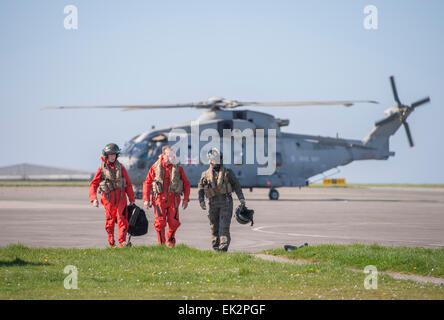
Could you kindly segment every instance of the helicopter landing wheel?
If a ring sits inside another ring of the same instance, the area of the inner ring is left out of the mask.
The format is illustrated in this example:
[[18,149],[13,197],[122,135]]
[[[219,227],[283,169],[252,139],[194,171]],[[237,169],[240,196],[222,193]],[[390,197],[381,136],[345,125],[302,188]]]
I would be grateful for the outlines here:
[[279,193],[276,189],[272,188],[271,190],[270,188],[269,195],[269,199],[272,200],[278,200],[279,198]]

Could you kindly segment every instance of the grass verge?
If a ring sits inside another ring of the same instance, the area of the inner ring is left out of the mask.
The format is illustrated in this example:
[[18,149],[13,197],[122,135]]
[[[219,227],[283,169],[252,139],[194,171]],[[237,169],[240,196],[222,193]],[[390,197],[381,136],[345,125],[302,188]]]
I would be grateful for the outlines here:
[[[366,274],[347,270],[342,263],[328,262],[330,258],[321,254],[323,258],[308,265],[275,262],[262,260],[245,253],[219,253],[194,249],[181,244],[172,249],[158,246],[145,246],[117,249],[70,249],[30,248],[20,245],[10,245],[0,249],[0,299],[422,299],[444,299],[444,286],[429,284],[420,284],[410,281],[395,280],[383,275],[378,276],[378,290],[366,290],[363,284]],[[78,289],[64,289],[64,280],[69,274],[64,274],[64,268],[68,265],[76,266],[78,273]],[[303,248],[298,254],[304,251],[315,253],[317,247],[321,253],[325,250],[323,246]],[[370,264],[376,262],[361,257],[361,264]],[[285,255],[284,251],[268,251],[275,254]],[[442,261],[439,255],[436,261]]]
[[310,246],[288,252],[283,249],[266,250],[264,253],[294,259],[308,260],[313,263],[328,263],[343,267],[351,267],[360,269],[364,269],[366,265],[373,265],[377,267],[378,271],[391,271],[424,276],[430,276],[444,278],[444,248],[429,249],[418,247],[414,248],[406,247],[386,247],[378,245],[369,245],[354,244],[352,245],[321,245],[310,247]]

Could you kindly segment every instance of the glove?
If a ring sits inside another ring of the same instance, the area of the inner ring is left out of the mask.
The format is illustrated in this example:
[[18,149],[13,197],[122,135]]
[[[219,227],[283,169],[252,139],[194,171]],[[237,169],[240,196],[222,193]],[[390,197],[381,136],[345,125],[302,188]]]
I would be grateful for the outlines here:
[[99,203],[98,200],[94,200],[92,204],[94,207],[99,207]]
[[200,205],[203,210],[206,210],[206,206],[205,202],[200,202]]
[[246,205],[246,200],[244,199],[240,199],[241,206],[242,205],[246,206],[244,205]]

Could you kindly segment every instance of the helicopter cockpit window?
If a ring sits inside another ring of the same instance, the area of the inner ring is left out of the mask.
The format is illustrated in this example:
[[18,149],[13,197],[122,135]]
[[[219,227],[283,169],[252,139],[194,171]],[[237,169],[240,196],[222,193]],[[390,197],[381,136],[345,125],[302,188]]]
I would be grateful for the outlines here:
[[141,143],[136,143],[131,150],[131,155],[133,156],[137,156],[142,155],[142,154],[147,152],[148,150],[148,146],[146,142],[139,142]]
[[134,143],[130,142],[127,142],[122,149],[121,153],[123,154],[127,154],[131,152],[132,146],[133,148]]
[[157,159],[157,158],[162,152],[162,147],[165,145],[167,145],[166,141],[164,142],[156,141],[158,142],[151,141],[148,143],[148,147],[147,156],[150,160],[150,158]]
[[151,139],[151,140],[156,142],[165,141],[167,140],[166,136],[162,134],[156,136],[152,138]]

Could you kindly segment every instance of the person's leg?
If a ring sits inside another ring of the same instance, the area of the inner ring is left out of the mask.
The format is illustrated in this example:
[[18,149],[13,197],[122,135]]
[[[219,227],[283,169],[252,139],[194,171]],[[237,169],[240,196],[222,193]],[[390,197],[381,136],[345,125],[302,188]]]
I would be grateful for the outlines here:
[[231,196],[222,206],[220,210],[219,234],[220,240],[219,251],[227,251],[231,241],[230,231],[230,227],[233,213],[233,202]]
[[125,199],[124,199],[119,202],[119,203],[117,211],[117,216],[118,234],[118,238],[119,244],[122,243],[126,242],[126,238],[128,229],[128,222],[126,208],[126,203]]
[[105,202],[107,203],[102,203],[104,206],[106,219],[105,228],[107,235],[109,244],[111,245],[115,243],[114,236],[114,229],[117,211],[117,210],[118,209],[109,202]]
[[167,246],[171,247],[175,246],[176,241],[175,236],[176,232],[180,225],[181,224],[179,220],[179,209],[174,207],[169,207],[167,210],[167,221],[168,225],[167,242]]
[[211,243],[214,250],[218,250],[219,246],[220,239],[219,238],[219,223],[220,209],[218,206],[214,205],[210,205],[209,208],[209,212],[208,216],[210,224],[211,236]]
[[154,204],[154,208],[155,218],[154,227],[157,233],[158,241],[159,244],[165,244],[165,236],[166,216],[166,212],[165,208],[162,207],[160,203],[156,203]]

